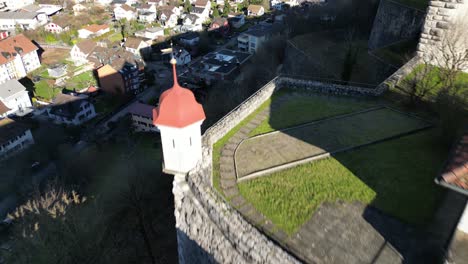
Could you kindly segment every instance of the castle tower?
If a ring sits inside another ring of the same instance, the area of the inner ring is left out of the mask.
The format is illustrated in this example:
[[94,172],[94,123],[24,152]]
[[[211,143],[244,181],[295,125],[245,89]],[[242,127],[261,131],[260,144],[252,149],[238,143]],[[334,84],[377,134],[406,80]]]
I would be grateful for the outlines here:
[[160,131],[163,151],[164,171],[171,174],[186,173],[195,167],[202,155],[201,140],[201,125],[205,118],[205,114],[201,105],[196,100],[193,93],[189,90],[180,86],[177,81],[176,64],[176,60],[172,57],[171,62],[173,69],[173,87],[162,93],[159,100],[159,106],[153,110],[153,124],[157,126]]

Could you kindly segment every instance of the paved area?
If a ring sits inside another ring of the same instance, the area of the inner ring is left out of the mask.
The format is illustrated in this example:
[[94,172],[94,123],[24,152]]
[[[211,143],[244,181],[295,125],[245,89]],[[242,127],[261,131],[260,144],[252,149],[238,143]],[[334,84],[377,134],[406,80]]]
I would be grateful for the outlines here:
[[235,153],[236,172],[238,179],[260,171],[327,153],[334,153],[368,144],[421,129],[430,126],[427,122],[390,109],[381,107],[335,117],[291,128],[273,132],[244,140],[239,145]]

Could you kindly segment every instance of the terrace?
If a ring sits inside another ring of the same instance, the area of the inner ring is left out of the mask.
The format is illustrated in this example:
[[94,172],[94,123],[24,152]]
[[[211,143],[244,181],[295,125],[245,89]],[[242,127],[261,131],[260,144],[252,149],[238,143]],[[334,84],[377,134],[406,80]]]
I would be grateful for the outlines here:
[[[367,262],[384,257],[394,261],[422,259],[433,257],[420,253],[434,250],[426,241],[429,235],[425,230],[431,223],[443,191],[434,184],[433,179],[441,169],[448,150],[439,140],[440,127],[432,126],[431,120],[425,120],[384,99],[375,100],[319,95],[304,91],[284,88],[275,94],[213,146],[213,185],[247,220],[305,261],[346,259],[358,262]],[[419,243],[422,252],[416,253],[409,248],[411,243]],[[358,238],[352,234],[363,234]]]

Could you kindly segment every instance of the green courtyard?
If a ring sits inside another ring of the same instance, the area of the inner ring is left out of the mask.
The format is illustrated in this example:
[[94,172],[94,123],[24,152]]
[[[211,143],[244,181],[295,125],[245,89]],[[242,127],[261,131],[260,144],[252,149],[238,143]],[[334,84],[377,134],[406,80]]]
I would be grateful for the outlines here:
[[[335,154],[331,157],[301,165],[247,181],[236,183],[240,195],[279,229],[289,235],[293,234],[314,215],[315,211],[325,202],[359,202],[373,206],[381,211],[402,221],[422,228],[426,226],[432,218],[442,191],[433,181],[441,168],[449,149],[439,141],[440,128],[434,127],[407,135],[390,139],[353,150]],[[371,100],[293,92],[286,89],[277,93],[214,145],[213,154],[213,180],[215,187],[236,207],[242,211],[241,205],[236,205],[238,198],[224,191],[222,173],[223,147],[229,145],[232,137],[237,135],[242,129],[250,124],[267,110],[268,114],[264,121],[247,133],[249,137],[320,120],[329,127],[320,133],[320,127],[312,127],[300,136],[290,133],[285,134],[296,140],[302,136],[315,138],[313,144],[325,144],[327,138],[341,138],[346,145],[360,144],[425,127],[427,123],[419,119],[386,109],[375,112],[370,111],[368,115],[357,115],[355,122],[333,124],[333,119],[327,122],[322,120],[379,106],[386,105],[397,107],[382,99]],[[256,164],[274,156],[270,150],[270,155],[246,158],[246,164]],[[260,144],[267,147],[279,145],[274,138]],[[287,152],[284,148],[276,151],[277,156],[285,158]],[[255,224],[266,223],[261,220]],[[371,134],[368,128],[373,127]],[[278,100],[283,102],[275,105]]]

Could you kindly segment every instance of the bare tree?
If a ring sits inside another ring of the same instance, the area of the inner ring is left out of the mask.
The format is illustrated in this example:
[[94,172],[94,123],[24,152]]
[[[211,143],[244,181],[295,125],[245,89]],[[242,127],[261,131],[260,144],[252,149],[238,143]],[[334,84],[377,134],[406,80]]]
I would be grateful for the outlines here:
[[436,90],[442,83],[442,79],[433,74],[437,71],[435,67],[430,64],[428,60],[424,60],[424,63],[411,75],[409,75],[394,87],[408,97],[409,105],[413,106],[418,103],[422,101],[430,94]]

